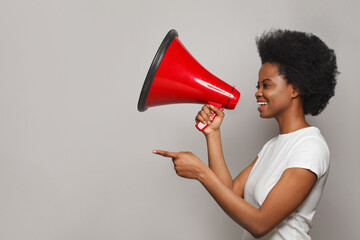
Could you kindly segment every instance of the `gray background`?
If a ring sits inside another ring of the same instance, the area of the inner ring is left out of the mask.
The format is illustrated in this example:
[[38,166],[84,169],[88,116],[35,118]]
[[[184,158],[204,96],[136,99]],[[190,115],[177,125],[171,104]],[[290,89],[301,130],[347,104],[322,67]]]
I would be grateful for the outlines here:
[[360,239],[358,219],[359,211],[359,116],[358,95],[360,87],[358,76],[358,63],[360,35],[359,27],[359,3],[355,1],[204,1],[189,0],[179,1],[124,1],[36,0],[32,1],[0,0],[0,239],[74,240],[111,239],[238,239],[242,229],[227,217],[198,182],[177,177],[170,160],[153,155],[152,149],[159,148],[175,151],[190,150],[206,162],[205,138],[194,128],[194,118],[201,105],[182,104],[157,107],[140,114],[136,109],[139,93],[150,64],[160,43],[168,31],[173,28],[177,30],[181,41],[197,60],[216,76],[237,87],[242,95],[235,111],[227,111],[222,128],[225,155],[233,177],[253,160],[264,143],[277,133],[276,121],[259,119],[254,95],[260,61],[256,51],[254,37],[271,28],[282,28],[313,32],[336,50],[340,74],[335,96],[320,116],[307,118],[310,123],[320,128],[330,147],[332,159],[330,176],[311,231],[312,239]]

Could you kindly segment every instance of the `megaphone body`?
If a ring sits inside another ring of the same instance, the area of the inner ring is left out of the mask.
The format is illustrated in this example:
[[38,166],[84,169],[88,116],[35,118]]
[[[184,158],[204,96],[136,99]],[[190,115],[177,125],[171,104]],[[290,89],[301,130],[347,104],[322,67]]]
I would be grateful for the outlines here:
[[[178,38],[178,34],[175,30],[171,30],[167,34],[159,48],[153,60],[142,88],[138,103],[138,110],[142,112],[148,108],[161,105],[183,103],[188,103],[211,104],[219,108],[234,109],[240,97],[240,93],[233,87],[223,81],[212,74],[199,64],[193,56],[187,51]],[[199,122],[196,126],[201,131],[207,126]]]

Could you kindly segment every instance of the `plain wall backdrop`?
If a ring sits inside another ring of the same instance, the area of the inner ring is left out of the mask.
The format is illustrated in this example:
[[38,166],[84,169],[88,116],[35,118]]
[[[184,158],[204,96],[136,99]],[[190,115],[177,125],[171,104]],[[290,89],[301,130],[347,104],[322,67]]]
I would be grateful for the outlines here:
[[276,0],[272,1],[154,0],[127,1],[105,0],[92,1],[78,0],[0,0],[0,239],[13,240],[50,240],[147,239],[196,240],[239,239],[241,228],[230,219],[197,181],[179,178],[174,172],[171,160],[152,155],[152,150],[158,148],[173,151],[191,151],[207,162],[205,139],[194,127],[194,118],[202,105],[183,104],[154,107],[142,113],[137,111],[137,103],[142,85],[151,62],[162,40],[170,29],[176,29],[182,42],[195,58],[210,72],[239,89],[242,95],[235,110],[227,112],[222,128],[223,146],[227,162],[233,178],[252,161],[266,141],[278,133],[276,121],[259,118],[254,94],[260,63],[255,44],[255,37],[272,28],[279,28],[311,32],[317,35],[336,51],[340,74],[335,96],[319,117],[307,117],[310,123],[320,128],[329,145],[332,160],[329,178],[310,233],[313,239],[360,239],[358,218],[360,214],[359,201],[359,116],[358,96],[360,87],[358,73],[360,31],[358,27],[360,5],[358,1]]

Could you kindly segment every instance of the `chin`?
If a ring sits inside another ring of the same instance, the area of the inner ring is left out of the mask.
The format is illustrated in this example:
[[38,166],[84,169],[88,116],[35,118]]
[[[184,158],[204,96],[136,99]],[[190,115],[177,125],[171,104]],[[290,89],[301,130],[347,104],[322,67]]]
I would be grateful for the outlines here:
[[267,119],[273,118],[274,117],[268,116],[261,116],[260,114],[260,118]]
[[262,118],[267,119],[275,117],[274,116],[269,114],[263,113],[265,112],[260,112],[259,116]]

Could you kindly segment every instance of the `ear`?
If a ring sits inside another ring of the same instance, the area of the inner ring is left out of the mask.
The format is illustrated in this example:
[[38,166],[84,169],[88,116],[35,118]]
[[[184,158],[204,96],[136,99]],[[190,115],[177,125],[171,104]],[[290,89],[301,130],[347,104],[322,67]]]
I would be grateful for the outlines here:
[[296,97],[300,96],[300,90],[295,86],[291,84],[291,97],[294,98],[298,98]]

